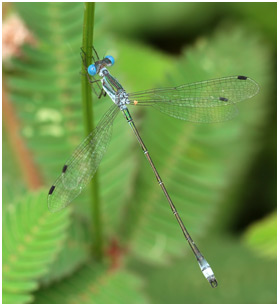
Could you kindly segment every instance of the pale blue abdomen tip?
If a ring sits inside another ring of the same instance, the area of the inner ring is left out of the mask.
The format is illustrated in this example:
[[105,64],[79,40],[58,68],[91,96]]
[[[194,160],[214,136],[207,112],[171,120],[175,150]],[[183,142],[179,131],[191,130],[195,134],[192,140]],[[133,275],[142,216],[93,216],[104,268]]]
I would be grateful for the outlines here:
[[97,73],[96,68],[94,64],[91,64],[88,68],[87,70],[89,75],[93,75],[92,76],[96,75],[96,71]]
[[113,57],[109,55],[104,58],[108,58],[110,61],[112,66],[115,62],[115,61]]

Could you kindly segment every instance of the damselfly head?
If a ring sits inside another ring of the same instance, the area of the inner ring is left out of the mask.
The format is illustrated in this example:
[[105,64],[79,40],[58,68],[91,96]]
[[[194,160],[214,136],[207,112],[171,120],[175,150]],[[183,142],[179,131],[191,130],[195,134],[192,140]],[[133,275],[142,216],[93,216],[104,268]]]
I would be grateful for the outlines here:
[[92,64],[88,67],[87,71],[89,75],[93,76],[99,73],[103,68],[108,67],[113,65],[115,61],[113,57],[109,55],[102,60],[99,60]]

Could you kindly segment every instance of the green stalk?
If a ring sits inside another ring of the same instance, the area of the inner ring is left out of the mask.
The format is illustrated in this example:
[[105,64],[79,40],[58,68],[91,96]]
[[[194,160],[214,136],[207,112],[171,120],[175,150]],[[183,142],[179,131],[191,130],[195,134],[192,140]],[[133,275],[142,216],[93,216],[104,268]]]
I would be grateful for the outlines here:
[[[96,173],[93,180],[91,181],[89,186],[90,190],[92,207],[92,224],[93,252],[94,256],[97,260],[101,261],[103,256],[102,241],[102,227],[101,220],[100,203],[98,177],[98,173]],[[94,17],[95,3],[85,3],[84,17],[83,30],[83,36],[82,47],[86,54],[87,67],[91,64],[93,39]],[[88,81],[85,76],[81,78],[83,111],[85,131],[86,136],[92,131],[94,127],[93,114],[93,109],[92,90]],[[82,63],[82,70],[84,73],[84,68]]]

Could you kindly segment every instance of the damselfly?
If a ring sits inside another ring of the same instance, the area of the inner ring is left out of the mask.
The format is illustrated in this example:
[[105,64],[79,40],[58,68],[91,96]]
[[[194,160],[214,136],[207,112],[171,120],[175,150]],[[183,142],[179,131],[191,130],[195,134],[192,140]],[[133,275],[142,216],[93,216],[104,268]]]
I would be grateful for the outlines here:
[[[94,47],[95,56],[91,56],[94,63],[87,67],[86,62],[86,54],[82,51],[82,59],[85,66],[87,77],[96,95],[100,98],[107,94],[114,103],[105,114],[96,127],[76,149],[70,158],[63,167],[61,174],[51,187],[48,196],[48,206],[50,211],[57,211],[65,207],[77,197],[93,177],[107,149],[112,133],[112,126],[117,114],[121,111],[132,129],[148,161],[178,223],[195,256],[204,275],[213,288],[217,286],[217,281],[210,266],[195,244],[183,223],[152,160],[148,151],[136,127],[128,109],[128,105],[145,106],[151,106],[173,117],[187,121],[205,123],[226,121],[237,115],[236,103],[252,97],[258,93],[260,87],[253,79],[243,76],[232,76],[173,87],[154,89],[133,93],[127,93],[118,81],[110,73],[107,68],[114,64],[114,58],[110,56],[100,59]],[[97,74],[101,78],[94,78]]]

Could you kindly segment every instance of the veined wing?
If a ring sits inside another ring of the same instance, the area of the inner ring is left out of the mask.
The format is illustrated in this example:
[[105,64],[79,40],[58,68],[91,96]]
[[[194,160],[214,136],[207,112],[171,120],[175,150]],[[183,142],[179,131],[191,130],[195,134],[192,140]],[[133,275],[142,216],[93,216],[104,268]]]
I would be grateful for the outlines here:
[[119,109],[114,103],[105,114],[97,126],[75,150],[71,157],[63,167],[61,175],[59,176],[50,189],[48,196],[48,207],[51,212],[57,211],[65,207],[77,197],[93,177],[107,149],[111,137],[113,122],[119,112]]
[[164,113],[179,119],[195,122],[201,122],[205,123],[226,121],[237,115],[237,109],[235,104],[252,97],[257,94],[259,90],[259,86],[255,81],[250,78],[242,76],[232,76],[216,79],[193,83],[170,88],[154,89],[129,94],[129,99],[132,105],[139,105],[152,106]]

